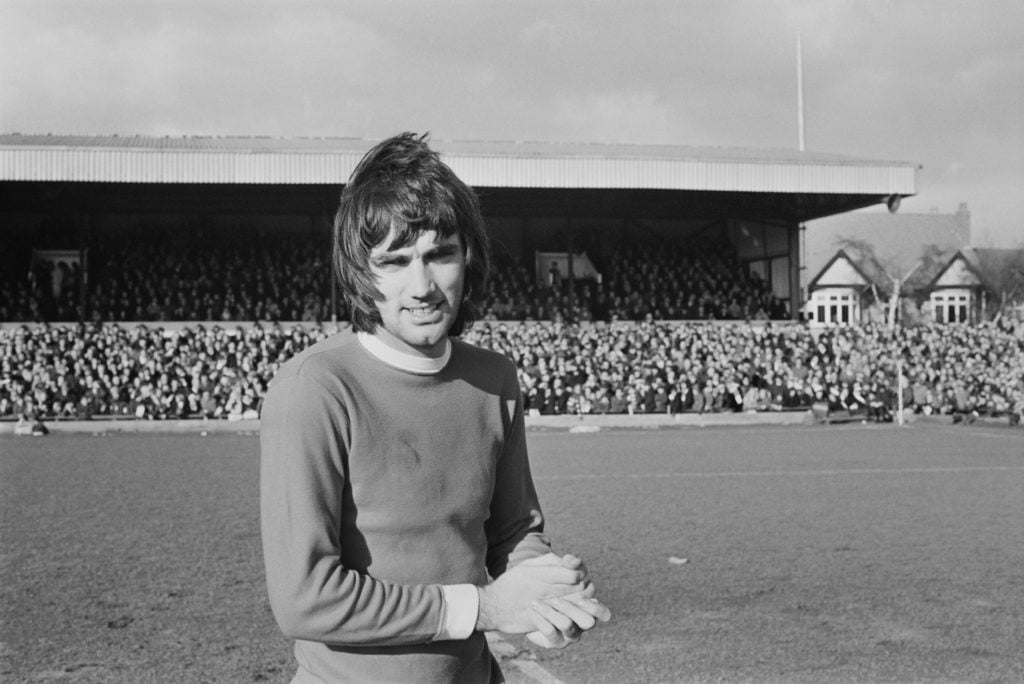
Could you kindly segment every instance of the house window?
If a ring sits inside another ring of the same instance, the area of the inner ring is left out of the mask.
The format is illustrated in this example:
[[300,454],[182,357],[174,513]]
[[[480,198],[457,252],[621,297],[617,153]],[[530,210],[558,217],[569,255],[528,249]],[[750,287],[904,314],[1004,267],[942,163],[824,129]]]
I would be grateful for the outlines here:
[[857,295],[839,292],[833,294],[825,292],[818,292],[812,294],[806,309],[807,313],[807,319],[819,326],[854,325],[859,322],[859,304]]
[[934,294],[932,297],[934,318],[937,323],[959,323],[970,322],[970,294],[953,294]]

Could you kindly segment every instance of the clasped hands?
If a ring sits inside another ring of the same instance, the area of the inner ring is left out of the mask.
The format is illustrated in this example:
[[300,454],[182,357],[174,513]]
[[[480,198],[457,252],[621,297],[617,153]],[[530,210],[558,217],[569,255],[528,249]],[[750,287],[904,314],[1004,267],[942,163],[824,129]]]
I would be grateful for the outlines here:
[[582,560],[572,555],[558,556],[554,552],[524,561],[509,569],[489,584],[479,588],[480,604],[477,628],[484,631],[494,630],[514,634],[525,634],[530,641],[544,648],[562,648],[579,640],[583,632],[593,628],[599,622],[607,622],[611,616],[610,610],[595,597],[596,591]]

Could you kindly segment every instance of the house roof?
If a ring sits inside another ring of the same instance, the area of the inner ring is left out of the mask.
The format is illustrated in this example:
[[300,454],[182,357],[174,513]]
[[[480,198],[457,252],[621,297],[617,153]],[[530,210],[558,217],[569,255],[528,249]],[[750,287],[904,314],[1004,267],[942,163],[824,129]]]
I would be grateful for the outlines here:
[[845,250],[839,250],[808,284],[808,292],[825,287],[868,287],[873,284],[878,285],[873,278],[866,273],[857,262],[848,255]]
[[957,250],[969,245],[971,240],[971,215],[965,204],[956,213],[918,213],[866,211],[850,212],[808,222],[806,227],[804,264],[809,274],[818,273],[849,240],[863,241],[871,245],[878,256],[895,265],[897,270],[909,269],[919,257],[926,246],[933,245],[951,257]]
[[1009,293],[1017,287],[1024,287],[1024,249],[1003,249],[966,247],[959,250],[935,276],[931,281],[929,288],[938,287],[942,278],[958,261],[962,261],[966,267],[974,274],[985,288],[996,294]]

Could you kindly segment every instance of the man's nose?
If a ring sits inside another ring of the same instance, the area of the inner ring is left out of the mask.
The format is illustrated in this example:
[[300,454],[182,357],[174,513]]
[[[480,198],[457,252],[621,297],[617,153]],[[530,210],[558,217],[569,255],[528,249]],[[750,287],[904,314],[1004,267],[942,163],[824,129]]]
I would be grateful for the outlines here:
[[431,294],[435,287],[433,275],[428,265],[419,260],[415,260],[410,264],[409,275],[409,290],[412,295],[416,297],[425,297]]

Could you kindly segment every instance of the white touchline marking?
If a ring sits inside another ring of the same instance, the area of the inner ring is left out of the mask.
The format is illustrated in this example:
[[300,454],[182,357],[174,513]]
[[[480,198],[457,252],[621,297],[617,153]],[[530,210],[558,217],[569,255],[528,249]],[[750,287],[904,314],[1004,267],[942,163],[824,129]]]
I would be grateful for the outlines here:
[[517,657],[518,650],[510,643],[496,633],[490,632],[486,634],[489,646],[496,654],[505,658],[505,662],[516,668],[529,678],[541,684],[565,684],[535,661]]
[[758,477],[862,475],[928,473],[1014,472],[1024,472],[1024,466],[969,466],[957,467],[904,468],[836,469],[812,470],[752,471],[717,472],[704,473],[698,472],[625,473],[554,475],[534,475],[533,479],[546,481],[561,480],[639,479],[652,479],[675,478],[689,479],[747,477]]
[[[1000,428],[993,431],[984,429],[972,430],[966,435],[973,439],[979,437],[1009,440],[1010,439],[1020,439],[1020,433],[1012,430],[1007,430]],[[929,426],[921,429],[931,429],[963,435],[965,431],[970,429],[963,426],[949,424],[951,425],[947,425]]]

